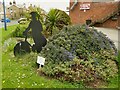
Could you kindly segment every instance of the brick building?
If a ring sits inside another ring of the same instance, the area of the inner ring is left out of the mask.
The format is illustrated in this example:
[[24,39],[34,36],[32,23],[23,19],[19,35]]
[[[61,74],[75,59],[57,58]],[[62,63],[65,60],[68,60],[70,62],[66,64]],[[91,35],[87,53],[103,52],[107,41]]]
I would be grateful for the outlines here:
[[3,6],[1,1],[0,3],[0,21],[2,19],[3,15]]
[[92,21],[91,25],[101,27],[113,28],[117,28],[120,27],[119,25],[118,27],[119,23],[118,21],[120,21],[120,2],[118,1],[114,2],[116,1],[110,2],[92,2],[93,1],[89,2],[82,2],[78,0],[70,0],[70,4],[69,13],[71,20],[73,24],[85,24],[86,22],[86,20],[90,20]]
[[11,19],[18,19],[22,17],[23,17],[23,13],[26,12],[27,9],[26,8],[24,5],[16,5],[16,4],[15,0],[12,2],[14,3],[10,2],[10,4],[11,5],[7,6],[6,13],[8,13],[7,17]]
[[[3,8],[3,4],[0,0],[0,20],[4,18],[4,13]],[[6,12],[6,17],[10,15],[8,14],[10,13]],[[5,7],[5,9],[6,9],[6,8]]]

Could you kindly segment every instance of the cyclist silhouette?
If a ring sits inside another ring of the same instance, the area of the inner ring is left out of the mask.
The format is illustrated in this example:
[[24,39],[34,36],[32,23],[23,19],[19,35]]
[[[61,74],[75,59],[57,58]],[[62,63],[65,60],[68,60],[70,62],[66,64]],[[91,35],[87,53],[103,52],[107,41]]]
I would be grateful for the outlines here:
[[46,38],[41,34],[43,33],[41,33],[43,29],[42,26],[41,22],[38,20],[37,21],[36,15],[37,17],[37,13],[36,12],[32,12],[30,13],[32,17],[32,18],[31,22],[30,22],[28,27],[27,28],[23,33],[26,37],[28,32],[31,28],[32,30],[32,37],[34,41],[35,44],[33,46],[33,51],[36,51],[36,49],[38,53],[43,49],[41,48],[45,46],[47,42]]

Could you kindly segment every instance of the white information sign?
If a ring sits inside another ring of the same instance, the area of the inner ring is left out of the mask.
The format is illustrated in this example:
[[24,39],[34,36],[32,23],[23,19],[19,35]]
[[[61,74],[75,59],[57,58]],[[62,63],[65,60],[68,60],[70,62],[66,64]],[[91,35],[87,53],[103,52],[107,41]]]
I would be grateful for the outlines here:
[[41,65],[44,65],[45,61],[45,58],[38,56],[37,59],[37,63]]
[[80,4],[80,10],[89,10],[90,8],[90,4]]

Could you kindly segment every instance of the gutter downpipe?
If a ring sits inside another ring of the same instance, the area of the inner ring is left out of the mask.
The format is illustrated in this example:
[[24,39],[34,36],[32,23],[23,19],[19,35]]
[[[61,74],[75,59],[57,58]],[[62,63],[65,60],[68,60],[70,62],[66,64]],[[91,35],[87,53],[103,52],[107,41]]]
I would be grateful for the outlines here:
[[78,2],[78,0],[75,0],[75,1],[71,7],[70,10],[74,10],[73,9]]

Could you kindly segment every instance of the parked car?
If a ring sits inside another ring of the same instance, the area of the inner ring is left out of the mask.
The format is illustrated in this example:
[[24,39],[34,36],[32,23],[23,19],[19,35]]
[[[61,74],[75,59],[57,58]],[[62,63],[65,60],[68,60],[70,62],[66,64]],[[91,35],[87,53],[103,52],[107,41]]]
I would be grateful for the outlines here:
[[5,19],[7,20],[2,19],[1,22],[10,22],[12,21],[8,18]]
[[25,24],[27,22],[27,18],[20,18],[18,21],[19,24]]

